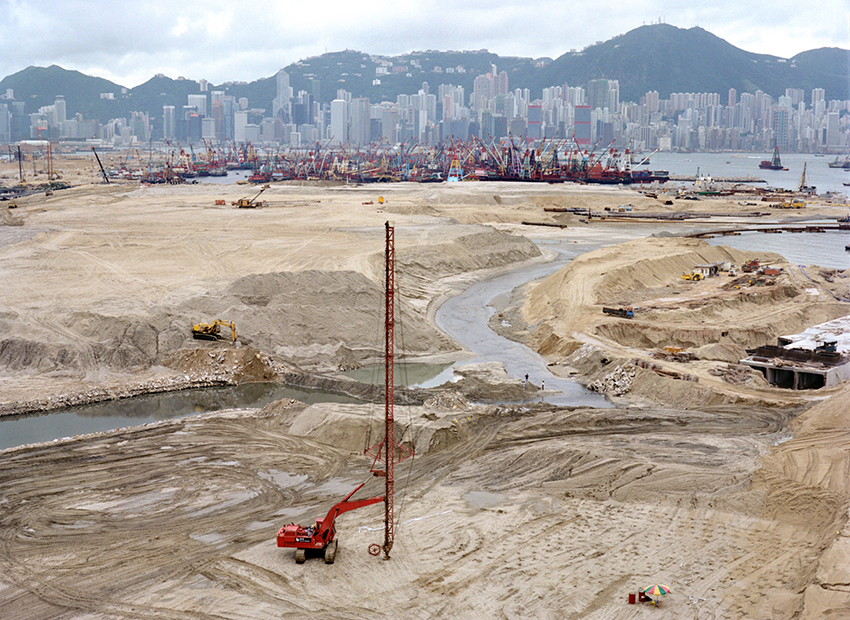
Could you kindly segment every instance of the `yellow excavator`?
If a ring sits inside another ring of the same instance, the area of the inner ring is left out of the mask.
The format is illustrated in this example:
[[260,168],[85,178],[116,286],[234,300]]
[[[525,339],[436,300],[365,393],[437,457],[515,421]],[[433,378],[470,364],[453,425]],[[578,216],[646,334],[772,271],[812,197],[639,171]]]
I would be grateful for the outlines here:
[[234,323],[222,320],[216,320],[209,324],[201,323],[193,325],[192,332],[193,338],[204,340],[221,340],[223,337],[220,332],[220,326],[229,327],[231,331],[232,343],[236,341],[236,329]]

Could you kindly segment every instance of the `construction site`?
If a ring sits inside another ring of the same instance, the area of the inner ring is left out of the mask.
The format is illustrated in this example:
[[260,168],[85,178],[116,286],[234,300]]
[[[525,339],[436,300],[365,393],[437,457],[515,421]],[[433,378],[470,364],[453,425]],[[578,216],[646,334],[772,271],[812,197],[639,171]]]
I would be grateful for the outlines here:
[[[398,618],[659,618],[824,619],[850,615],[849,450],[846,318],[850,313],[849,270],[788,260],[780,254],[709,244],[702,233],[754,226],[805,226],[796,210],[753,209],[732,197],[693,201],[678,195],[590,183],[361,183],[266,180],[261,186],[106,182],[94,159],[54,162],[71,187],[22,195],[0,213],[0,257],[7,286],[0,289],[0,414],[49,416],[72,405],[206,386],[267,382],[355,396],[360,402],[303,402],[291,399],[176,418],[24,445],[0,451],[0,606],[8,617],[27,619]],[[450,379],[427,386],[402,387],[402,365],[448,364]],[[465,331],[473,342],[485,330],[530,352],[517,366],[506,344],[487,354],[458,338]],[[487,318],[477,325],[447,302],[480,285]],[[847,207],[809,199],[806,220],[840,224]],[[507,291],[486,287],[499,276],[525,271]],[[350,378],[350,370],[381,367],[374,384]],[[19,173],[14,162],[0,166],[6,185]],[[463,327],[449,329],[446,311]]]

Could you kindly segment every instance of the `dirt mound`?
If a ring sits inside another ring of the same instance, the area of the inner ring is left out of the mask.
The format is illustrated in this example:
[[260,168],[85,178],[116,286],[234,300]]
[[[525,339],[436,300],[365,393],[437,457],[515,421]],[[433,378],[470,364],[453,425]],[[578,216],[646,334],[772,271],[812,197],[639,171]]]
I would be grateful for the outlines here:
[[429,409],[438,409],[458,411],[469,410],[474,406],[459,392],[444,391],[434,396],[425,401],[425,407]]
[[0,226],[22,226],[24,222],[22,218],[16,214],[14,210],[7,208],[7,204],[0,204]]
[[[672,280],[680,282],[680,274],[692,271],[695,265],[728,261],[738,266],[756,255],[724,246],[713,246],[702,240],[676,238],[672,240],[645,239],[619,245],[620,257],[632,259],[623,264],[616,264],[609,268],[598,281],[594,290],[600,303],[608,299],[633,292],[665,286]],[[761,253],[761,258],[775,264],[787,263],[781,256]]]
[[[333,403],[321,403],[302,408],[282,407],[281,403],[272,403],[259,412],[261,416],[283,415],[277,419],[280,430],[288,434],[307,438],[353,454],[361,454],[381,440],[384,432],[383,405],[356,405]],[[400,407],[396,409],[395,431],[396,441],[413,449],[416,455],[424,456],[435,451],[448,449],[468,439],[471,427],[494,413],[494,408],[470,404],[462,395],[447,392],[436,395],[425,406]]]
[[743,347],[733,343],[712,343],[698,347],[694,351],[695,355],[701,360],[710,360],[727,362],[731,364],[736,364],[748,355]]
[[97,367],[104,367],[115,370],[135,369],[148,367],[156,361],[160,348],[160,331],[152,321],[139,316],[129,315],[122,317],[107,316],[89,312],[73,312],[69,314],[40,317],[36,321],[26,320],[14,313],[6,313],[0,320],[0,325],[6,332],[20,334],[15,338],[0,340],[0,366],[15,371],[27,370],[31,371],[79,374]]
[[[556,366],[576,370],[587,386],[615,397],[627,394],[629,399],[636,402],[659,403],[687,410],[708,406],[728,405],[738,403],[753,406],[771,406],[779,408],[775,400],[757,392],[752,394],[725,391],[714,385],[708,386],[701,383],[673,377],[668,374],[660,374],[650,368],[635,367],[633,358],[623,358],[591,344],[585,344],[558,362]],[[696,372],[697,368],[689,364],[681,366],[681,376]]]
[[488,363],[463,365],[454,369],[457,380],[445,383],[439,389],[461,392],[469,399],[479,402],[493,402],[515,400],[521,400],[528,397],[532,387],[525,388],[520,380],[507,374],[503,364],[499,362],[490,362]]
[[850,493],[847,488],[848,455],[850,451],[850,437],[846,413],[850,407],[850,387],[844,385],[830,398],[815,405],[791,424],[795,434],[793,438],[773,448],[762,460],[762,467],[754,476],[753,491],[764,496],[763,510],[765,514],[781,523],[797,526],[797,536],[810,541],[810,550],[798,560],[807,570],[797,589],[804,592],[797,617],[812,620],[829,617],[846,617],[850,611],[850,597],[844,585],[850,578],[848,559],[850,555],[850,531],[848,527],[847,510]]
[[[240,278],[223,289],[186,302],[181,308],[182,313],[227,318],[236,322],[239,341],[258,349],[289,358],[306,367],[339,367],[337,352],[343,345],[347,352],[345,362],[349,366],[356,361],[355,356],[361,359],[374,355],[381,350],[384,294],[382,286],[360,273],[349,271],[311,271],[255,274]],[[397,321],[403,323],[409,354],[435,350],[451,350],[455,347],[419,313],[412,309],[402,295]]]
[[230,383],[273,381],[279,380],[290,370],[268,356],[250,347],[231,347],[210,349],[205,347],[194,349],[184,349],[168,353],[162,357],[161,364],[176,371],[192,375],[207,375],[215,379]]

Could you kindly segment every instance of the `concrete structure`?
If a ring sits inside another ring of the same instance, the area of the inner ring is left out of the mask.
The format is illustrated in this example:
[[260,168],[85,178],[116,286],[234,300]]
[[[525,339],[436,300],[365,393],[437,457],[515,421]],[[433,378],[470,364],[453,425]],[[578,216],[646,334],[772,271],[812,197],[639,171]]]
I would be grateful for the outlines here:
[[740,362],[760,370],[770,384],[779,387],[794,389],[815,389],[832,386],[850,379],[850,315],[809,328],[800,334],[780,337],[777,346],[765,346],[749,351],[750,356]]

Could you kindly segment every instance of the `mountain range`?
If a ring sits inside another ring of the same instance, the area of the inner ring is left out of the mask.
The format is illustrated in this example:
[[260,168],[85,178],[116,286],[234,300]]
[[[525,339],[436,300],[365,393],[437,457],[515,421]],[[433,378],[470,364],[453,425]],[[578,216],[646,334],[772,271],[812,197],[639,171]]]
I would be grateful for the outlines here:
[[[505,57],[486,51],[419,51],[393,57],[377,56],[350,50],[329,53],[299,61],[286,67],[294,93],[302,90],[318,94],[317,100],[325,103],[335,98],[338,89],[345,89],[357,97],[368,97],[372,102],[395,101],[397,94],[415,94],[427,82],[433,94],[439,84],[461,85],[469,96],[475,77],[490,71],[492,65],[508,74],[510,90],[529,88],[533,98],[540,97],[541,88],[558,85],[581,86],[598,77],[619,81],[621,101],[636,101],[649,91],[657,91],[662,99],[674,92],[717,92],[724,103],[730,87],[740,93],[760,90],[778,98],[789,88],[805,89],[807,102],[811,88],[825,88],[827,99],[850,100],[850,49],[822,48],[802,52],[788,59],[743,51],[700,27],[685,29],[666,24],[644,25],[627,33],[577,51],[570,51],[556,59]],[[126,88],[110,81],[53,65],[49,67],[30,67],[0,80],[0,94],[12,88],[16,99],[25,101],[28,114],[54,102],[58,94],[65,97],[68,116],[78,113],[101,121],[128,116],[133,111],[147,112],[152,118],[162,116],[162,105],[186,106],[188,94],[200,93],[200,82],[157,75],[135,88]],[[275,75],[250,82],[229,82],[207,88],[240,98],[247,97],[251,108],[264,109],[269,115],[276,92]],[[378,75],[378,67],[389,67],[387,73]],[[113,93],[114,98],[101,98],[101,93]]]

